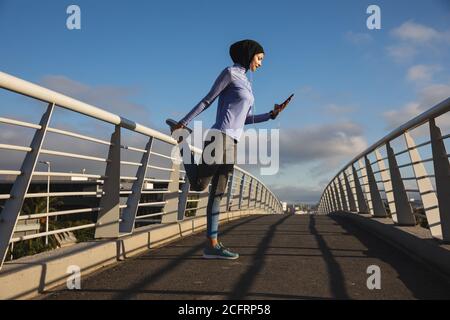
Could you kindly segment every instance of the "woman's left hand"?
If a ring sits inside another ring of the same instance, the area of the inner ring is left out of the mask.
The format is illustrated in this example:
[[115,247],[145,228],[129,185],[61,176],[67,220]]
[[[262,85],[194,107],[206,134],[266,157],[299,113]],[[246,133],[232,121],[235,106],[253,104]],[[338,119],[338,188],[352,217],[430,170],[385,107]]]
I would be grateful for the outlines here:
[[272,120],[276,119],[278,115],[281,111],[281,105],[275,104],[274,109],[269,112],[270,113],[270,117]]

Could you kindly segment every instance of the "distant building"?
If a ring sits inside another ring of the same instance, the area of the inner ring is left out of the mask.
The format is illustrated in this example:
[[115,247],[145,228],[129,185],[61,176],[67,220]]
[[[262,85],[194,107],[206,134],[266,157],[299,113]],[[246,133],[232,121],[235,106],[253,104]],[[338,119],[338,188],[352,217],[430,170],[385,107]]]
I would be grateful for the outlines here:
[[289,214],[294,214],[295,212],[295,206],[292,204],[287,204],[286,206],[286,210],[285,212]]

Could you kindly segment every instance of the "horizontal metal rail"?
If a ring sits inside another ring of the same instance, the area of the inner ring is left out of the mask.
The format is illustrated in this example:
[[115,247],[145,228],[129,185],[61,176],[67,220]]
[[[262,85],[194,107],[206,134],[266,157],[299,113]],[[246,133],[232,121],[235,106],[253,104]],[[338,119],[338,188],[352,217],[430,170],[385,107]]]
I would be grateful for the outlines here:
[[48,127],[50,128],[46,129],[50,132],[55,133],[62,135],[76,138],[81,140],[93,142],[104,145],[110,146],[111,144],[110,142],[80,134],[64,130]]
[[21,174],[21,171],[7,170],[0,170],[0,175],[10,175],[17,176]]
[[21,215],[19,216],[19,220],[25,220],[41,218],[48,217],[60,216],[79,213],[83,213],[96,212],[100,211],[102,209],[99,207],[97,208],[78,209],[70,210],[56,211],[48,213],[42,213],[27,215]]
[[41,126],[39,125],[27,122],[21,121],[16,120],[8,118],[0,117],[0,123],[3,123],[18,126],[35,129],[41,129]]
[[25,195],[25,198],[31,198],[50,197],[65,197],[84,196],[98,196],[102,195],[97,192],[52,192],[50,193],[29,193]]
[[42,149],[41,152],[43,154],[72,158],[78,159],[89,160],[100,162],[106,162],[110,161],[108,159],[90,156],[83,155],[79,154],[64,152],[59,151]]
[[48,236],[67,232],[85,229],[92,228],[93,228],[97,225],[95,223],[91,223],[93,224],[90,224],[79,226],[62,229],[54,230],[55,231],[44,232],[39,234],[16,237],[11,239],[11,243],[39,238],[43,236]]
[[164,201],[160,201],[162,202],[155,202],[143,203],[139,203],[138,206],[140,207],[157,206],[163,206],[168,202]]
[[137,220],[148,218],[150,217],[161,216],[167,213],[163,212],[157,212],[159,213],[154,213],[150,214],[142,215],[137,216],[136,219]]
[[0,144],[0,149],[9,150],[17,151],[30,152],[32,149],[30,147],[26,147],[14,145],[4,144]]

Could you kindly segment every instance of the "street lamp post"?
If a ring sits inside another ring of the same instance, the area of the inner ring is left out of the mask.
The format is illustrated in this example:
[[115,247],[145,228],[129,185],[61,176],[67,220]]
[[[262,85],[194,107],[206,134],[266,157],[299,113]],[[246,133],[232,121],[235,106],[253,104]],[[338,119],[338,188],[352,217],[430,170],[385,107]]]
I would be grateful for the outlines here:
[[49,205],[50,195],[49,197],[50,191],[50,179],[51,165],[50,161],[39,161],[39,162],[47,165],[47,174],[48,172],[47,179],[47,195],[46,212],[47,216],[46,217],[46,228],[45,245],[48,245],[48,234],[47,234],[49,230],[49,216],[48,218],[49,210]]

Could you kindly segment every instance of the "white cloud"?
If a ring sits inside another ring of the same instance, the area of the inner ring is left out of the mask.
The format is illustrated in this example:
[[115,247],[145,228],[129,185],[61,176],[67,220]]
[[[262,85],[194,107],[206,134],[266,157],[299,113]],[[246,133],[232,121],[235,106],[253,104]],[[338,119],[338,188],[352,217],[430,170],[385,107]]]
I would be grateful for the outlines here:
[[[44,86],[72,97],[126,117],[141,123],[150,122],[147,109],[140,105],[129,101],[138,90],[131,88],[104,85],[98,86],[89,86],[63,76],[55,76],[51,75],[43,78],[40,82]],[[108,141],[114,130],[114,125],[108,124],[96,119],[78,115],[63,108],[57,108],[52,116],[51,127],[69,131]],[[106,158],[108,154],[108,147],[94,143],[67,137],[49,132],[46,136],[43,148],[47,149],[97,157]],[[52,160],[52,170],[64,172],[80,172],[84,167],[89,173],[98,174],[104,174],[104,163],[63,157],[52,156],[41,154],[40,160]],[[23,146],[29,146],[31,142],[34,131],[17,127],[4,125],[0,127],[1,143]],[[32,104],[23,104],[16,108],[14,114],[6,114],[5,116],[19,120],[37,123],[45,109],[43,104],[38,108]],[[0,169],[19,170],[24,157],[23,153],[0,151]],[[147,139],[144,135],[127,130],[122,130],[121,141],[123,145],[131,146],[144,149]],[[131,151],[122,151],[123,160],[135,162],[139,162],[141,154]],[[121,170],[125,176],[132,176],[137,167],[122,166]],[[154,143],[154,151],[169,155],[170,151],[165,152],[159,151],[166,146],[161,143]],[[164,158],[157,157],[151,160],[157,166],[165,167]]]
[[356,45],[361,45],[370,43],[373,41],[373,37],[370,34],[366,33],[359,33],[351,31],[349,31],[345,33],[344,38],[348,41]]
[[396,128],[431,108],[446,99],[450,97],[450,84],[431,84],[420,90],[417,101],[413,101],[398,109],[387,111],[383,115],[387,123],[387,129],[391,130]]
[[305,163],[315,161],[327,166],[332,166],[338,163],[343,159],[349,158],[364,150],[367,146],[362,127],[352,122],[345,122],[306,127],[304,128],[284,129],[280,131],[280,161],[282,165]]
[[308,99],[314,102],[320,103],[323,99],[323,97],[314,87],[310,86],[302,86],[297,90],[301,96],[305,99]]
[[418,102],[410,102],[400,109],[396,110],[392,110],[388,111],[383,114],[384,117],[387,122],[387,129],[394,129],[404,123],[412,119],[416,116],[422,113],[421,106]]
[[[438,64],[417,64],[410,67],[407,71],[406,76],[406,80],[417,84],[417,98],[410,101],[401,107],[385,112],[383,115],[387,124],[387,129],[391,130],[396,128],[419,115],[437,104],[450,97],[450,84],[431,84],[436,74],[444,69]],[[395,38],[397,44],[387,47],[388,54],[398,62],[407,63],[420,54],[429,57],[429,54],[435,54],[435,58],[442,57],[450,44],[450,31],[440,31],[428,26],[416,23],[412,21],[408,21],[391,31],[391,35]],[[423,131],[420,127],[417,131],[423,133]]]
[[134,88],[130,88],[118,86],[105,85],[97,86],[90,86],[64,76],[56,75],[47,75],[41,81],[43,86],[82,101],[88,103],[105,110],[115,113],[131,120],[140,119],[150,119],[148,111],[144,106],[131,102],[130,99],[138,91]]
[[270,185],[268,186],[281,201],[292,202],[296,202],[309,203],[313,204],[318,202],[323,191],[324,190],[316,187],[291,186]]
[[388,45],[387,50],[388,55],[398,62],[402,62],[409,61],[417,54],[418,50],[414,47],[410,45],[406,44],[400,44],[398,45],[389,46]]
[[450,97],[450,84],[433,84],[424,88],[420,93],[421,104],[424,106],[425,110]]
[[[268,179],[269,183],[279,197],[284,200],[291,201],[314,202],[318,200],[324,185],[329,182],[330,175],[334,175],[342,166],[368,147],[367,141],[363,134],[363,128],[358,124],[348,121],[318,125],[301,128],[284,128],[280,130],[280,144],[279,148],[280,170],[276,176],[262,177],[263,181]],[[259,176],[259,171],[257,167],[240,165],[245,169]]]
[[432,80],[434,75],[442,69],[440,66],[436,65],[416,65],[409,68],[407,74],[407,80],[414,82],[425,81],[430,81]]
[[431,27],[416,23],[412,21],[407,21],[398,27],[392,30],[391,34],[396,41],[394,45],[387,46],[386,48],[388,55],[398,62],[402,63],[411,61],[416,55],[425,50],[427,53],[432,52],[436,53],[442,51],[443,46],[450,44],[450,32],[446,31],[439,31]]
[[392,34],[397,38],[404,41],[410,41],[416,43],[429,43],[429,42],[442,40],[446,38],[446,34],[438,31],[430,27],[416,23],[412,21],[409,21],[404,23],[400,26],[392,31]]
[[358,109],[357,108],[352,106],[340,106],[336,104],[330,104],[326,106],[323,109],[325,112],[334,116],[337,116],[354,112]]

